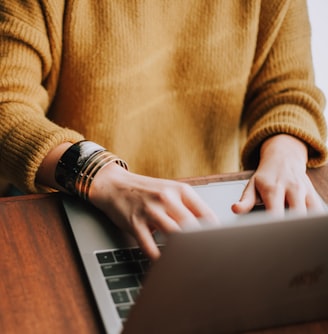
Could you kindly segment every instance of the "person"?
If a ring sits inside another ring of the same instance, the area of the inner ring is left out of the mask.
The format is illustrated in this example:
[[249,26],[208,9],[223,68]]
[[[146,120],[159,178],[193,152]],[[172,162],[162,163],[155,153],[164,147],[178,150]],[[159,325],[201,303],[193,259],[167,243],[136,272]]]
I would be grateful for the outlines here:
[[326,127],[323,111],[325,101],[322,93],[315,85],[311,54],[311,32],[305,0],[240,1],[162,0],[111,1],[99,0],[30,0],[22,1],[2,0],[0,6],[0,155],[0,175],[24,192],[66,191],[83,198],[105,212],[111,220],[134,235],[149,258],[157,259],[160,254],[152,237],[155,230],[171,233],[189,226],[198,226],[202,220],[219,224],[219,219],[181,178],[251,169],[255,171],[239,201],[231,208],[236,213],[248,213],[259,200],[270,210],[281,212],[286,206],[304,212],[311,209],[320,209],[321,203],[305,170],[323,165],[327,161]]

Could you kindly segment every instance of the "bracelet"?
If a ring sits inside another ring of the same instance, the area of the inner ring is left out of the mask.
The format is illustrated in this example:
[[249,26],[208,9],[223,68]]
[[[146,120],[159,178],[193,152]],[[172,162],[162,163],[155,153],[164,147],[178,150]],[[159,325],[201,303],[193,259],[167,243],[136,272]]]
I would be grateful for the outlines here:
[[115,155],[105,150],[106,151],[98,152],[92,156],[85,164],[81,170],[76,180],[75,185],[76,192],[78,196],[88,201],[88,195],[91,184],[95,176],[100,169],[113,162],[114,162],[127,170],[128,168],[126,162],[122,160]]
[[74,144],[67,149],[58,162],[55,172],[55,178],[56,182],[70,193],[72,194],[76,194],[80,197],[86,200],[88,199],[88,195],[91,184],[97,172],[102,168],[110,163],[114,162],[126,169],[128,169],[127,163],[113,154],[109,152],[103,147],[93,142],[84,140]]

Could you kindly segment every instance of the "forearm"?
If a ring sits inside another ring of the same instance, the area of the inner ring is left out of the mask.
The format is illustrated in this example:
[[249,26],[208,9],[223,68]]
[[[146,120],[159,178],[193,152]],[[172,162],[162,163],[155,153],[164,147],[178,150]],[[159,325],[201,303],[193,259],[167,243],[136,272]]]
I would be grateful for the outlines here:
[[280,133],[285,133],[298,138],[309,146],[307,167],[316,167],[321,165],[326,161],[328,152],[326,146],[326,124],[323,111],[325,101],[322,92],[315,86],[312,61],[310,40],[311,36],[309,22],[304,1],[291,1],[283,20],[277,25],[275,30],[276,38],[268,38],[273,36],[267,34],[270,29],[264,29],[269,21],[261,21],[262,26],[259,31],[259,40],[265,40],[269,45],[267,49],[263,48],[268,53],[264,55],[258,54],[255,61],[259,65],[252,67],[256,70],[252,74],[243,113],[243,121],[248,136],[243,149],[242,160],[244,168],[253,169],[258,166],[261,144],[270,138]]
[[[36,183],[36,173],[42,161],[51,149],[64,142],[74,142],[84,139],[82,135],[72,130],[59,126],[45,117],[47,111],[57,88],[57,77],[60,66],[61,38],[60,34],[49,43],[49,36],[57,36],[55,29],[62,30],[60,26],[55,26],[54,22],[63,22],[60,18],[60,10],[56,11],[56,17],[51,15],[57,7],[53,2],[41,1],[45,5],[40,6],[40,1],[19,1],[1,0],[0,11],[0,115],[1,122],[0,131],[1,160],[0,169],[1,176],[24,192],[38,192],[44,190],[38,187],[39,179]],[[47,19],[51,20],[52,24],[45,23]],[[42,180],[47,186],[49,181]],[[50,14],[44,17],[44,13]]]

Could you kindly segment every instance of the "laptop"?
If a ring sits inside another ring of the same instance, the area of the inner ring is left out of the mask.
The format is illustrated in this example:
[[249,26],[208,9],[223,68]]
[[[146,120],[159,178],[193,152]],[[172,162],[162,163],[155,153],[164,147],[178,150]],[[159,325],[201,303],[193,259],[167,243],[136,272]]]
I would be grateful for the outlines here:
[[218,215],[224,223],[222,227],[208,227],[201,230],[173,234],[166,238],[157,234],[156,240],[162,252],[161,258],[153,265],[144,255],[133,238],[119,229],[95,208],[70,196],[63,196],[63,204],[93,292],[106,332],[110,334],[129,333],[228,333],[258,329],[324,318],[328,318],[328,213],[316,213],[300,216],[291,213],[282,218],[259,212],[240,217],[232,213],[230,205],[239,199],[247,180],[240,181],[216,182],[194,187],[199,194]]

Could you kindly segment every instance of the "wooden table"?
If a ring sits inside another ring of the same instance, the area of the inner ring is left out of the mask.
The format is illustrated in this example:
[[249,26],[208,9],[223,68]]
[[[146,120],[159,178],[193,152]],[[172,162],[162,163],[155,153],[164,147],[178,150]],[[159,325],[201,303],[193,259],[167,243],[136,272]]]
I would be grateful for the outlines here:
[[[0,240],[1,244],[0,259],[0,333],[34,333],[48,334],[53,333],[90,333],[95,334],[104,332],[79,256],[69,229],[65,221],[65,214],[61,205],[60,194],[45,194],[0,198]],[[315,333],[320,334],[328,333],[328,319],[315,322],[253,332],[266,334],[277,333]],[[328,166],[308,172],[322,198],[328,202]],[[246,178],[250,176],[250,171],[236,174],[228,174],[187,180],[193,184],[199,184],[211,181],[221,181]]]

